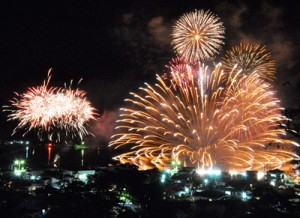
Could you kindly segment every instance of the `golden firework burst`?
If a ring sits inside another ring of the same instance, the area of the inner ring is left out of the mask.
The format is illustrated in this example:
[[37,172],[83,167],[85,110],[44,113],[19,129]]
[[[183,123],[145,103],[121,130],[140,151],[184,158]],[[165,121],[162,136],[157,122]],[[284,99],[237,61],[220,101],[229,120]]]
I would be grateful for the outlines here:
[[272,58],[270,53],[266,49],[266,47],[259,44],[253,44],[255,45],[239,43],[241,45],[233,47],[230,51],[227,51],[224,58],[222,58],[222,63],[226,70],[231,70],[237,64],[237,68],[243,71],[243,73],[248,74],[255,71],[260,75],[260,77],[268,81],[271,81],[275,79],[276,68],[275,67],[275,62]]
[[[172,85],[157,75],[158,83],[153,86],[147,84],[140,88],[141,94],[131,93],[132,98],[126,100],[130,105],[126,108],[120,108],[122,112],[116,128],[118,132],[112,138],[110,145],[116,148],[126,147],[130,150],[115,157],[123,163],[133,163],[144,169],[156,167],[162,169],[168,166],[172,160],[182,160],[186,165],[207,168],[216,166],[226,169],[244,170],[249,169],[259,169],[265,167],[279,167],[296,156],[291,150],[291,144],[299,145],[291,140],[281,138],[285,134],[285,130],[279,127],[279,123],[286,120],[281,111],[280,103],[272,90],[272,86],[260,79],[257,73],[253,72],[246,75],[234,68],[229,72],[223,72],[220,64],[210,73],[208,68],[201,65],[198,70],[199,75],[196,79],[191,71],[187,68],[187,75],[181,83],[182,77],[178,72],[172,72]],[[283,145],[287,149],[280,149]]]
[[219,21],[219,18],[209,11],[199,10],[194,10],[196,11],[183,14],[175,24],[173,28],[172,38],[173,37],[172,43],[174,46],[176,52],[188,63],[193,63],[201,61],[213,59],[215,54],[218,53],[223,43],[224,33],[224,28],[222,22]]

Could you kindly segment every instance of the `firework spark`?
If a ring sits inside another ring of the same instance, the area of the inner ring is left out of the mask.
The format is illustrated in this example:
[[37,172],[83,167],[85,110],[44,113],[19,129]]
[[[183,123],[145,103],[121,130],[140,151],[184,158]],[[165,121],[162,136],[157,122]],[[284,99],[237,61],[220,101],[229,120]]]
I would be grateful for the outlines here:
[[241,45],[233,47],[230,51],[227,51],[224,58],[222,58],[222,63],[226,70],[231,70],[236,64],[238,69],[242,69],[243,73],[248,74],[255,71],[260,75],[260,77],[268,81],[271,81],[275,79],[275,74],[276,70],[275,65],[275,61],[271,58],[271,54],[266,50],[265,46],[257,44],[253,45],[240,43]]
[[[299,145],[293,141],[283,138],[285,130],[279,127],[279,123],[287,119],[281,113],[279,101],[274,95],[271,85],[262,81],[254,71],[246,76],[234,68],[229,72],[222,72],[220,63],[210,74],[207,67],[199,66],[200,77],[194,78],[192,71],[188,70],[189,83],[184,82],[176,82],[176,90],[158,75],[155,87],[148,84],[140,89],[142,94],[131,93],[132,98],[124,100],[129,103],[129,107],[120,109],[122,112],[116,128],[118,132],[112,138],[110,145],[116,148],[124,147],[130,148],[129,152],[122,153],[115,158],[124,163],[133,163],[144,169],[156,167],[162,169],[168,166],[172,160],[180,160],[190,165],[206,168],[216,166],[226,169],[244,170],[249,169],[257,169],[265,167],[279,167],[296,156],[291,150],[291,145]],[[182,78],[178,72],[172,72],[172,77],[178,81]]]
[[86,98],[86,92],[79,89],[72,89],[71,85],[68,87],[63,88],[55,87],[49,87],[49,83],[51,78],[50,71],[49,71],[47,80],[44,81],[43,85],[35,87],[30,87],[26,92],[21,94],[15,93],[16,97],[10,101],[11,105],[5,107],[4,111],[9,111],[8,120],[17,120],[19,123],[14,130],[13,135],[20,129],[24,129],[26,130],[24,134],[34,129],[38,130],[38,135],[41,140],[46,136],[49,140],[60,141],[62,135],[71,136],[71,138],[78,136],[82,139],[83,136],[90,134],[84,125],[90,120],[95,119],[96,114],[96,110],[92,107],[90,102]]
[[172,43],[177,53],[188,63],[194,63],[200,61],[213,59],[214,55],[219,52],[220,47],[223,43],[224,33],[224,28],[222,22],[219,21],[219,18],[209,11],[200,10],[196,10],[193,12],[187,13],[182,15],[178,21],[174,24],[172,36],[173,38]]

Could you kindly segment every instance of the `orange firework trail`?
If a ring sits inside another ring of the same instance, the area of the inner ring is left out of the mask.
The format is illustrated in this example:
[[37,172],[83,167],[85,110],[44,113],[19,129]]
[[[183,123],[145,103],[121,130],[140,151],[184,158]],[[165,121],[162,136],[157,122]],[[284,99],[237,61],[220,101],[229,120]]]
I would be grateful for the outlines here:
[[181,16],[174,26],[173,31],[172,37],[173,37],[172,43],[174,46],[176,52],[188,63],[195,63],[195,62],[213,59],[214,55],[219,52],[220,47],[223,43],[224,33],[224,28],[222,22],[219,21],[219,18],[209,11],[199,10],[195,10],[194,12],[190,12],[185,14]]
[[31,87],[26,92],[21,94],[15,93],[16,97],[11,102],[11,106],[5,106],[4,112],[5,111],[11,112],[8,116],[8,120],[16,120],[20,122],[14,130],[13,134],[20,129],[25,129],[25,134],[29,131],[36,129],[38,132],[39,139],[43,139],[44,135],[47,135],[48,140],[60,141],[62,135],[71,136],[71,138],[78,136],[81,138],[86,135],[90,134],[84,125],[90,120],[95,119],[96,114],[96,110],[92,107],[90,102],[86,98],[86,92],[79,89],[72,89],[71,86],[63,88],[55,87],[49,87],[49,83],[51,78],[50,71],[49,72],[48,77],[41,86]]
[[[282,138],[286,133],[279,124],[287,119],[281,113],[279,101],[275,96],[271,85],[263,82],[255,72],[246,75],[234,68],[229,72],[223,72],[220,64],[210,73],[206,67],[202,66],[198,67],[199,77],[195,79],[191,70],[187,69],[187,78],[189,82],[179,82],[183,79],[178,72],[171,72],[173,79],[169,84],[159,76],[157,76],[158,83],[154,86],[147,84],[140,88],[141,94],[131,93],[132,98],[124,100],[129,103],[129,107],[120,109],[122,112],[116,128],[119,132],[112,136],[111,146],[118,148],[123,147],[131,148],[129,152],[123,153],[116,157],[123,163],[133,163],[144,169],[156,167],[162,169],[168,166],[173,159],[183,161],[188,165],[209,168],[216,166],[226,169],[232,169],[239,170],[281,167],[286,162],[297,156],[291,150],[291,145],[299,146],[296,142]],[[286,149],[281,149],[282,145]]]

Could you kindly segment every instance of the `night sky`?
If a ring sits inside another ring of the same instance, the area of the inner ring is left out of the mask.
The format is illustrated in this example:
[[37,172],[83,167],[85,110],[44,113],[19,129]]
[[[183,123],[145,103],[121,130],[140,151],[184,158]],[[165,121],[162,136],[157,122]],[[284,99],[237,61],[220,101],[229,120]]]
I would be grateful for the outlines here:
[[[300,17],[296,1],[218,1],[180,0],[166,1],[160,0],[142,1],[138,0],[78,1],[15,1],[0,2],[0,99],[1,105],[7,105],[9,100],[14,97],[13,91],[20,93],[26,91],[28,87],[40,85],[46,77],[48,70],[52,67],[52,86],[62,86],[73,78],[75,82],[83,78],[79,87],[87,92],[88,98],[103,116],[99,119],[97,124],[92,125],[97,137],[108,141],[119,108],[131,91],[138,91],[138,87],[145,82],[154,83],[156,74],[164,74],[167,62],[175,56],[171,44],[171,35],[173,23],[184,13],[197,9],[210,10],[220,17],[225,27],[225,43],[219,57],[227,50],[241,42],[248,43],[261,43],[267,46],[277,64],[277,81],[273,84],[284,107],[298,109],[300,105],[300,71],[299,59]],[[0,138],[10,135],[16,123],[6,123],[7,114],[1,113],[0,121],[1,133]]]

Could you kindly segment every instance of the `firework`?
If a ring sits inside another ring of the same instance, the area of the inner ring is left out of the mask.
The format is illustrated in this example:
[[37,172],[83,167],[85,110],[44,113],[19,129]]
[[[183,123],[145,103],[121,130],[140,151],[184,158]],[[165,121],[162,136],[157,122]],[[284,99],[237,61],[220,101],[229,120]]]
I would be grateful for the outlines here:
[[171,71],[172,72],[177,72],[182,74],[186,74],[187,72],[187,66],[188,66],[185,62],[185,61],[178,57],[177,57],[175,58],[174,58],[170,61],[168,65],[166,65],[167,70]]
[[29,131],[35,129],[38,131],[38,135],[41,140],[46,136],[49,140],[60,141],[62,135],[74,137],[78,136],[81,138],[86,135],[90,134],[84,125],[90,120],[95,119],[96,111],[91,105],[91,104],[86,98],[86,92],[79,89],[72,89],[71,86],[63,88],[55,87],[49,87],[49,83],[51,78],[50,71],[49,72],[48,77],[41,86],[31,87],[24,93],[20,94],[16,93],[16,97],[10,101],[11,105],[5,107],[4,111],[9,111],[8,120],[17,120],[19,123],[14,130],[13,134],[20,129],[25,129],[25,134]]
[[[188,72],[189,71],[193,73],[195,75],[197,74],[195,66],[186,64],[183,60],[177,57],[171,60],[167,66],[166,64],[166,68],[168,72],[163,75],[162,78],[166,80],[170,80],[173,85],[173,88],[177,89],[176,88],[176,83],[189,83]],[[176,79],[179,75],[180,80]],[[171,74],[169,73],[170,71],[175,73]],[[178,75],[178,76],[173,76],[175,75]]]
[[275,71],[276,73],[275,65],[275,61],[271,58],[271,54],[266,50],[265,46],[257,44],[253,45],[240,43],[240,45],[234,47],[229,51],[227,51],[224,58],[222,58],[222,63],[226,70],[231,70],[236,64],[238,69],[241,69],[243,73],[248,74],[255,71],[259,74],[261,78],[271,81],[275,79]]
[[[118,149],[123,147],[131,150],[115,157],[123,163],[133,163],[144,169],[156,167],[162,169],[170,165],[171,160],[180,160],[187,166],[196,166],[204,168],[210,168],[217,166],[223,169],[232,169],[239,170],[280,167],[295,156],[291,150],[291,144],[299,145],[293,141],[283,138],[285,131],[279,127],[279,123],[287,119],[281,113],[279,101],[275,96],[271,85],[263,82],[255,72],[251,73],[246,76],[234,68],[229,72],[223,72],[219,63],[212,72],[202,65],[198,69],[199,75],[196,79],[191,71],[187,69],[188,82],[177,82],[175,89],[159,76],[157,76],[158,83],[154,86],[147,84],[141,88],[141,94],[131,93],[132,98],[124,100],[130,105],[126,108],[120,108],[122,112],[118,121],[117,132],[112,138],[110,145]],[[171,72],[174,79],[180,81],[182,76],[177,72]]]
[[173,28],[172,38],[173,37],[172,43],[177,53],[188,63],[194,63],[199,61],[208,60],[212,59],[216,53],[218,53],[220,48],[223,43],[224,33],[224,28],[222,22],[219,21],[219,18],[209,11],[200,10],[196,10],[193,12],[187,13],[183,15],[175,24]]

